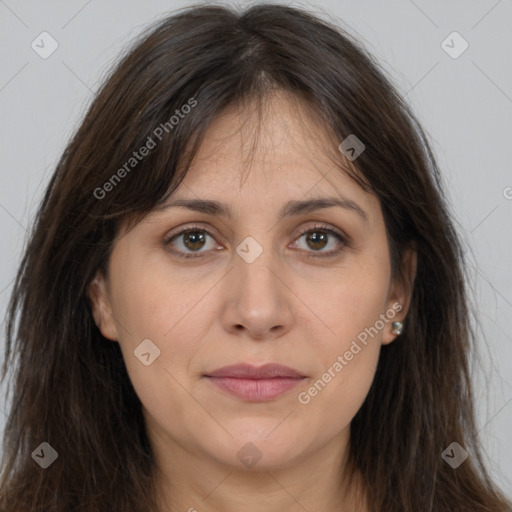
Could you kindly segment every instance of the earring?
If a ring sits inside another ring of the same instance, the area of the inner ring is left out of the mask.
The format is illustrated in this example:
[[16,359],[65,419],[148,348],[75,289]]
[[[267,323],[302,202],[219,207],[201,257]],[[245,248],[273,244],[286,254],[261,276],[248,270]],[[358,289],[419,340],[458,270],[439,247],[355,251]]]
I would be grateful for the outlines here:
[[392,322],[392,333],[398,335],[399,335],[402,333],[404,324],[402,323],[404,322],[396,321],[394,322]]

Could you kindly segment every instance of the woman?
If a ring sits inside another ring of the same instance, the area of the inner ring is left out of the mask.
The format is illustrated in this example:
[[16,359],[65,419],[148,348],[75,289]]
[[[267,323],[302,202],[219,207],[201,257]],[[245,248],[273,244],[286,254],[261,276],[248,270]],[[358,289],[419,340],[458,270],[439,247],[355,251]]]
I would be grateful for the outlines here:
[[476,436],[468,358],[472,340],[466,297],[462,252],[442,195],[438,170],[425,135],[407,107],[369,55],[343,31],[300,10],[278,5],[255,5],[240,14],[224,7],[203,6],[186,9],[156,25],[123,58],[101,89],[59,163],[46,192],[16,280],[9,309],[4,380],[11,369],[14,401],[7,421],[0,485],[0,511],[272,511],[506,511],[511,505],[488,478]]

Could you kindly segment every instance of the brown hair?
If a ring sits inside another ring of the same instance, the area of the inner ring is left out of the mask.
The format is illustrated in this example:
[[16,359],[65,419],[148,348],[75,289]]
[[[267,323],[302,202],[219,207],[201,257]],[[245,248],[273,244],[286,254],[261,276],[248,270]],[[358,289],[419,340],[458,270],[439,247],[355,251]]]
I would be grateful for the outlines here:
[[[366,146],[355,162],[362,184],[379,198],[388,232],[394,271],[399,271],[402,251],[414,243],[418,256],[417,274],[404,334],[382,349],[376,375],[368,396],[352,422],[349,453],[350,468],[361,473],[372,512],[511,511],[505,497],[493,485],[484,466],[476,434],[469,363],[473,340],[467,303],[463,256],[443,195],[439,172],[425,135],[414,116],[373,59],[347,32],[299,9],[278,5],[255,5],[242,12],[218,6],[195,6],[166,17],[136,42],[106,80],[60,160],[41,203],[19,269],[9,305],[2,382],[11,371],[13,394],[4,436],[0,494],[0,512],[49,511],[155,511],[153,480],[155,467],[137,397],[126,372],[119,345],[104,338],[93,321],[87,289],[98,268],[106,272],[110,252],[121,222],[129,218],[137,221],[166,199],[182,180],[209,124],[225,107],[266,98],[270,84],[311,106],[339,142],[354,133]],[[455,440],[471,454],[461,466],[453,470],[441,457],[441,452]],[[41,442],[48,442],[58,453],[58,459],[45,471],[36,464],[30,455]],[[162,138],[143,159],[126,166],[130,158],[161,126]],[[193,111],[182,117],[175,111],[188,103]]]

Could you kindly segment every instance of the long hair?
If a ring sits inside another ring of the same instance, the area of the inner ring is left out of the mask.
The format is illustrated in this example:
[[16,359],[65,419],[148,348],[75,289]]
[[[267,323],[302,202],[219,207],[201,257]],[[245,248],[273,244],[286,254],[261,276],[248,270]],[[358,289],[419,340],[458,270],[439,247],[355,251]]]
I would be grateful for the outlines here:
[[[154,489],[155,464],[144,426],[140,402],[127,375],[119,345],[104,338],[94,323],[87,289],[98,269],[105,270],[120,224],[127,219],[136,222],[168,198],[182,180],[211,122],[228,106],[263,102],[271,89],[285,91],[316,114],[340,143],[353,133],[366,147],[354,163],[353,178],[379,198],[388,234],[393,271],[401,272],[401,254],[413,244],[418,254],[417,273],[403,335],[382,348],[374,381],[350,428],[349,467],[361,473],[371,510],[377,512],[479,512],[502,512],[512,508],[487,474],[476,433],[469,365],[473,343],[462,249],[444,198],[439,171],[426,136],[411,111],[376,62],[354,38],[336,26],[300,9],[279,5],[253,5],[243,11],[217,6],[194,6],[164,18],[139,38],[108,76],[62,156],[44,194],[27,241],[8,307],[2,382],[7,376],[12,400],[5,429],[0,480],[0,512],[30,511],[139,512],[155,510]],[[456,470],[444,461],[440,454],[454,441],[471,454]],[[36,464],[33,452],[46,442],[59,454],[51,466],[45,469]],[[149,150],[144,158],[133,157],[143,145]]]

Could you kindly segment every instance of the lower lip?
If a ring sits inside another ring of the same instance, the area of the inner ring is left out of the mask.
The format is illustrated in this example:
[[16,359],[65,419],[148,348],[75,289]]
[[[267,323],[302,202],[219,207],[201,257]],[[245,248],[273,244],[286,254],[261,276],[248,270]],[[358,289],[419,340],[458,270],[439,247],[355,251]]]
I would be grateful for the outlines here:
[[294,388],[302,382],[305,378],[290,378],[286,377],[263,379],[249,379],[222,377],[207,377],[217,387],[230,394],[249,401],[268,401],[273,399]]

